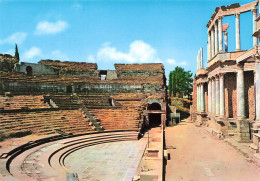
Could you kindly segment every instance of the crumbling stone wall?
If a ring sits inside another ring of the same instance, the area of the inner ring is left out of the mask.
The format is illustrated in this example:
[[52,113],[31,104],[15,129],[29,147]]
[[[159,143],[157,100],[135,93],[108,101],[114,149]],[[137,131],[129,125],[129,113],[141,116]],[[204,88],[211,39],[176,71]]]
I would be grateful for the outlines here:
[[33,68],[32,69],[32,75],[57,75],[59,72],[51,67],[47,65],[37,64],[33,63],[29,63],[21,62],[20,64],[16,64],[15,67],[14,71],[17,72],[25,73],[26,75],[27,71],[26,68],[29,67]]
[[8,54],[0,54],[0,71],[11,71],[13,70],[16,63],[18,63],[18,60],[14,57]]

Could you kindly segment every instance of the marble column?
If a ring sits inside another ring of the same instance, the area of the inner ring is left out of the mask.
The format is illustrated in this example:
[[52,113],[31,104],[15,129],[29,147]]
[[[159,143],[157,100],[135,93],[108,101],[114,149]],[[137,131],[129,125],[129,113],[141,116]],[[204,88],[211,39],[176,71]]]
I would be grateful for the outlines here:
[[225,114],[225,99],[224,84],[224,74],[221,73],[220,76],[220,81],[219,79],[220,87],[220,116],[224,116]]
[[215,87],[216,95],[216,115],[219,115],[220,111],[220,97],[219,82],[219,78],[217,75],[216,78],[215,85],[216,83]]
[[245,102],[244,85],[244,76],[243,65],[238,64],[240,65],[238,65],[237,76],[237,117],[244,118],[245,116]]
[[209,79],[208,82],[208,115],[212,114],[211,113],[211,92],[212,88],[211,90],[212,83],[211,85],[211,79]]
[[259,121],[260,123],[260,61],[258,61],[260,60],[256,61],[255,66],[256,66],[255,71],[255,101],[256,105],[255,107],[256,111],[255,109],[256,113],[256,121]]
[[200,109],[200,105],[199,101],[200,97],[199,93],[200,89],[199,88],[199,84],[197,84],[197,111],[198,113]]
[[207,51],[208,57],[208,62],[211,58],[211,35],[209,31],[208,33],[208,44],[207,42],[208,47]]
[[215,89],[216,91],[215,87],[216,83],[215,85],[215,80],[213,77],[212,82],[212,92],[211,96],[212,98],[212,102],[211,106],[212,114],[215,115],[216,113],[216,93]]
[[228,32],[224,32],[225,46],[225,52],[228,52]]
[[[256,8],[252,10],[253,14],[253,32],[254,34],[257,30],[257,24],[256,20],[257,16],[257,9]],[[258,37],[253,36],[253,46],[257,46],[257,40],[258,42],[257,38]]]
[[219,38],[219,52],[223,52],[223,35],[222,22],[222,18],[221,15],[218,19],[218,24]]
[[201,104],[201,112],[205,112],[205,106],[204,93],[204,84],[202,83],[200,87],[201,91],[200,90],[201,98],[200,102]]
[[211,58],[214,57],[215,53],[215,45],[214,40],[215,42],[214,33],[214,29],[213,31],[214,27],[214,25],[211,31],[210,30],[211,34]]
[[240,14],[238,13],[234,16],[236,16],[236,51],[240,51],[241,50],[240,43]]
[[218,52],[218,28],[217,21],[216,21],[214,26],[215,28],[215,54],[219,53]]

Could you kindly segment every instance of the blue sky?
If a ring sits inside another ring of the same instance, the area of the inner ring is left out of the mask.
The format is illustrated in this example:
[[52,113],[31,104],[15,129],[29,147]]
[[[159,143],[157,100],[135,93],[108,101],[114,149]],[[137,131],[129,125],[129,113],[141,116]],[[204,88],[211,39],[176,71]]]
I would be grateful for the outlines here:
[[[43,59],[50,59],[66,61],[94,62],[98,63],[98,69],[114,69],[113,63],[146,63],[163,62],[166,70],[166,77],[171,69],[172,71],[176,65],[196,73],[196,59],[198,51],[200,47],[204,47],[204,66],[206,65],[207,59],[207,48],[206,44],[207,40],[207,30],[206,25],[216,7],[239,2],[242,5],[253,1],[247,0],[242,1],[232,0],[139,0],[73,0],[69,1],[53,0],[0,0],[0,53],[8,53],[14,55],[14,43],[18,44],[19,51],[22,62],[31,62],[35,63]],[[252,47],[252,11],[241,15],[241,49],[247,49]],[[229,23],[229,51],[235,50],[235,17],[231,16],[223,19],[223,23]]]

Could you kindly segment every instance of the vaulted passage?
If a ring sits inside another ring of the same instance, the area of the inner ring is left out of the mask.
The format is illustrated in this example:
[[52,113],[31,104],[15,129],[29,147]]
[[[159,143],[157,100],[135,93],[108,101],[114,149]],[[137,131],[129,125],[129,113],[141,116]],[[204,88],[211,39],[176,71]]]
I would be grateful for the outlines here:
[[159,127],[161,123],[161,114],[159,113],[151,113],[148,115],[149,121],[149,127],[151,128],[155,127]]
[[161,107],[159,103],[151,103],[153,104],[149,104],[147,108],[149,109],[147,110],[161,110]]

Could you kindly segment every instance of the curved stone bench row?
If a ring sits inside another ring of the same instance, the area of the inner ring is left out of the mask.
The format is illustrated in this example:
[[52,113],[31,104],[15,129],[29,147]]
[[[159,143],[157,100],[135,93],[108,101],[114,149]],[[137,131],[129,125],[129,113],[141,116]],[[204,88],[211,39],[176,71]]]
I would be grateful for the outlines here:
[[[30,180],[66,180],[66,173],[70,173],[70,170],[64,165],[64,161],[66,157],[77,150],[98,144],[120,141],[137,140],[138,136],[138,132],[132,131],[108,131],[103,133],[82,135],[75,136],[64,139],[43,144],[24,151],[12,160],[9,166],[10,167],[9,174],[5,174],[7,179]],[[8,160],[5,161],[8,163]]]

